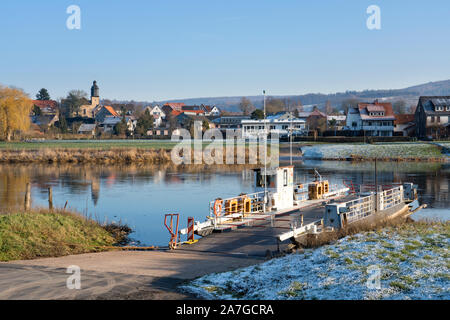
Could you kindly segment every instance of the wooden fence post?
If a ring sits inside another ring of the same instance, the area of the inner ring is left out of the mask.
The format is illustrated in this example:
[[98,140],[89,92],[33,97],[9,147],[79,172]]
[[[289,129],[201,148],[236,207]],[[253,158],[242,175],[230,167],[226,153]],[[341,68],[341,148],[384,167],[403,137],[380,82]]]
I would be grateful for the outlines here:
[[52,187],[49,187],[48,190],[48,198],[49,210],[52,210],[53,208],[53,200]]
[[31,184],[29,183],[27,183],[26,188],[25,198],[24,203],[24,207],[25,211],[26,211],[30,210],[31,200]]

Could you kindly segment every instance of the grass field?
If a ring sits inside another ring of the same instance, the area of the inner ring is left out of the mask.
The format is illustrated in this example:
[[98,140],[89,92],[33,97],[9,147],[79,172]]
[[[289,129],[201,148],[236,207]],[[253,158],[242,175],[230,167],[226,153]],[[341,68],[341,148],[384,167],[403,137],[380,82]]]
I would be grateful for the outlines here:
[[312,159],[336,159],[336,160],[348,158],[374,159],[374,158],[383,159],[414,159],[421,160],[445,158],[446,157],[438,146],[424,143],[381,143],[379,144],[345,144],[323,145],[304,147],[302,149],[304,157]]
[[[416,222],[394,227],[390,227],[345,237],[332,244],[315,249],[306,249],[303,253],[293,254],[271,260],[262,264],[224,273],[215,273],[196,279],[181,288],[207,299],[276,299],[312,300],[321,299],[355,300],[370,299],[433,299],[448,300],[450,296],[449,250],[450,222]],[[374,279],[379,278],[378,285]]]
[[103,251],[105,246],[111,246],[118,241],[118,237],[113,236],[112,226],[102,226],[95,221],[87,219],[79,214],[63,211],[57,211],[49,212],[45,210],[36,210],[34,211],[25,213],[21,212],[4,214],[0,214],[0,261],[6,261],[24,259],[31,259],[41,257],[51,257],[91,252]]

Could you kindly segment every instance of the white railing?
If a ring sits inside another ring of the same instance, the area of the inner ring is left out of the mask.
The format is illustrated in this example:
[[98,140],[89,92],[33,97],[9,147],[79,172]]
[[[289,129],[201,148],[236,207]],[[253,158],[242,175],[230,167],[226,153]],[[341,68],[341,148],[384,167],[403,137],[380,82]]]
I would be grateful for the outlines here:
[[374,194],[364,197],[359,198],[345,203],[345,207],[347,208],[346,214],[347,224],[361,219],[375,213],[375,209],[380,210],[385,210],[397,206],[403,202],[403,186],[399,186],[384,191],[378,194],[378,208],[375,207],[376,203],[376,195]]
[[308,200],[308,183],[302,184],[299,183],[294,185],[294,200],[299,201],[304,201]]
[[380,202],[380,209],[384,210],[387,209],[391,208],[403,202],[403,188],[404,187],[400,186],[382,192]]
[[375,196],[373,195],[360,198],[350,201],[345,204],[347,209],[346,214],[347,223],[354,222],[370,215],[375,211]]
[[255,193],[247,194],[225,199],[217,199],[210,202],[209,205],[210,217],[221,217],[234,214],[249,214],[263,211],[264,197],[264,191]]

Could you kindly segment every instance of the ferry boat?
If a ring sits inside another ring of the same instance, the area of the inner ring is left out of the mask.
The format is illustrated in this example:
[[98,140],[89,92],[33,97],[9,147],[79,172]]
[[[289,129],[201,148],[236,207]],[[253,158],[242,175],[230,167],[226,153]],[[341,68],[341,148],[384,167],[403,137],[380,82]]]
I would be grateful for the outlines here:
[[[410,183],[397,184],[388,186],[371,186],[360,186],[358,191],[355,186],[333,185],[316,171],[314,181],[307,183],[294,183],[294,166],[285,166],[284,167],[254,169],[254,193],[248,194],[241,194],[235,197],[223,199],[219,197],[209,203],[209,214],[204,222],[190,220],[188,227],[179,231],[179,235],[188,235],[188,240],[194,243],[194,234],[205,237],[214,232],[232,231],[238,228],[255,226],[268,221],[274,226],[273,221],[284,221],[285,225],[276,227],[290,230],[277,235],[278,241],[283,241],[296,238],[307,233],[318,233],[328,230],[334,230],[344,228],[353,223],[375,217],[392,218],[400,216],[405,217],[424,207],[419,205],[417,197],[417,187]],[[285,216],[289,219],[279,219]]]

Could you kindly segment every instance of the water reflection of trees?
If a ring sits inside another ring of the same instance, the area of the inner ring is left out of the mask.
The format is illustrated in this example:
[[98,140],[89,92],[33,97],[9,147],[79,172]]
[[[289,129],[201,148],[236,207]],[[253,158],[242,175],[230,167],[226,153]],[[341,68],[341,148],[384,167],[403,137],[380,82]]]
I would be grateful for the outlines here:
[[24,200],[24,195],[26,190],[26,186],[30,181],[30,171],[25,167],[12,169],[4,166],[0,166],[0,208],[6,209],[7,208],[18,208],[19,206],[23,206]]
[[[219,172],[223,174],[241,172],[244,168],[240,166],[222,166],[218,168],[203,165],[193,166],[147,165],[142,164],[120,165],[81,165],[67,164],[53,165],[35,164],[31,165],[9,164],[1,164],[0,169],[0,209],[23,207],[23,199],[27,183],[31,183],[33,189],[43,194],[47,192],[48,187],[61,188],[66,192],[75,195],[90,194],[94,205],[98,202],[102,187],[110,187],[117,184],[123,184],[144,185],[150,183],[158,185],[159,184],[207,183],[216,176],[210,173]],[[244,174],[241,179],[245,180]]]

